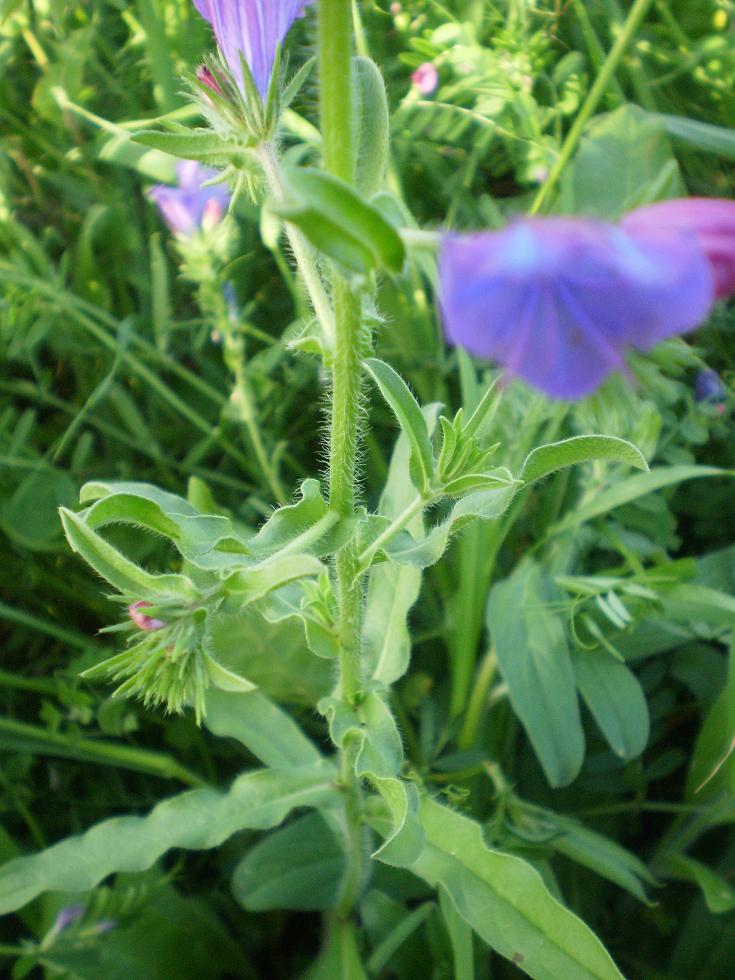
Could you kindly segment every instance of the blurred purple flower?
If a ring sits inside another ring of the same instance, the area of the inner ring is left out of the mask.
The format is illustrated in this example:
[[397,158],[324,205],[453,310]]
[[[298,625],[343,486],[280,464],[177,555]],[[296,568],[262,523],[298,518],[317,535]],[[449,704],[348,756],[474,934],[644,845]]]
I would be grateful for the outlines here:
[[503,364],[510,376],[518,376],[556,399],[576,399],[594,391],[613,370],[624,368],[624,355],[629,348],[645,350],[667,337],[694,329],[706,316],[715,298],[735,289],[735,278],[729,279],[725,272],[735,270],[735,202],[709,201],[686,212],[685,202],[665,213],[657,205],[632,213],[618,226],[580,218],[534,218],[515,221],[501,231],[444,237],[440,258],[441,303],[447,340]]
[[182,161],[177,166],[178,182],[176,186],[156,185],[148,191],[148,195],[158,206],[166,223],[172,232],[180,234],[189,235],[204,227],[210,227],[221,221],[229,205],[230,193],[226,185],[218,184],[202,188],[203,183],[218,176],[218,171],[204,167],[193,161]]
[[653,227],[661,231],[677,232],[695,237],[711,265],[713,271],[716,297],[720,298],[735,293],[735,201],[711,198],[684,198],[663,201],[638,209],[628,214],[621,222],[623,228],[631,231]]
[[217,44],[229,68],[244,94],[242,71],[240,52],[250,69],[260,95],[265,98],[269,84],[277,47],[283,40],[294,21],[310,0],[194,0],[197,10],[213,27]]
[[695,398],[697,402],[707,402],[721,400],[725,395],[725,388],[719,375],[713,369],[702,369],[697,374],[695,378]]
[[53,927],[53,932],[57,933],[62,931],[79,921],[85,913],[85,906],[81,905],[69,905],[61,908],[56,917]]
[[411,77],[414,86],[421,95],[427,96],[432,94],[437,88],[439,81],[439,77],[437,69],[433,62],[424,62],[413,72]]

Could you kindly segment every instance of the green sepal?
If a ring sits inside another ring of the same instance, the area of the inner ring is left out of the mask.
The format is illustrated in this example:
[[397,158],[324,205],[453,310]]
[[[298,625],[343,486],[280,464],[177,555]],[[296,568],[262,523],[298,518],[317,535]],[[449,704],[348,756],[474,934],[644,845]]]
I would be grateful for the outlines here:
[[209,130],[185,130],[177,132],[163,132],[155,130],[139,132],[132,137],[132,142],[161,151],[185,160],[195,160],[211,166],[224,166],[231,165],[237,168],[242,166],[248,151],[248,145],[231,137],[222,136]]

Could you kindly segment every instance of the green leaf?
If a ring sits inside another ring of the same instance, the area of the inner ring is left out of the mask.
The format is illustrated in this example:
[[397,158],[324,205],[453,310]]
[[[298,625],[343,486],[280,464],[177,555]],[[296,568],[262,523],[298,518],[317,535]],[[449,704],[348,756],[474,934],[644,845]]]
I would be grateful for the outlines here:
[[694,583],[681,583],[661,593],[665,613],[671,620],[735,627],[735,597],[716,589]]
[[[274,622],[269,615],[273,593],[266,600],[267,608],[250,606],[233,615],[217,612],[209,620],[208,647],[218,661],[237,673],[247,677],[264,693],[278,702],[305,705],[310,708],[332,690],[334,682],[334,667],[305,648],[302,624],[294,619],[282,619]],[[290,586],[274,594],[279,596],[284,592],[288,592],[295,587]],[[268,623],[263,622],[264,612]]]
[[143,595],[150,601],[165,598],[175,598],[192,603],[198,596],[197,590],[191,581],[183,575],[170,574],[154,575],[147,573],[125,557],[87,525],[79,516],[61,507],[60,514],[65,533],[72,549],[82,557],[104,579],[124,594]]
[[273,211],[299,228],[314,246],[353,272],[364,274],[379,268],[385,268],[394,273],[401,272],[405,258],[405,249],[402,239],[393,225],[385,219],[379,210],[366,202],[356,190],[334,176],[312,168],[291,168],[284,174],[287,190],[287,200],[271,206]]
[[[422,575],[417,567],[389,562],[373,564],[370,570],[363,629],[367,673],[378,682],[388,686],[404,675],[409,666],[411,645],[407,622],[409,613],[419,594]],[[379,514],[389,520],[394,518],[410,504],[415,494],[409,475],[411,450],[407,434],[400,432],[392,456],[388,475],[378,507]],[[424,525],[422,514],[417,514],[406,527],[414,537],[422,537]],[[430,436],[435,426],[439,405],[432,405],[423,410]]]
[[644,474],[636,475],[616,482],[607,489],[592,493],[548,531],[550,535],[565,532],[619,507],[663,488],[691,479],[732,475],[729,471],[714,467],[693,465],[678,465],[676,466],[655,468]]
[[425,847],[409,868],[436,888],[443,888],[459,914],[487,944],[516,965],[525,973],[539,980],[622,980],[622,976],[602,944],[581,920],[554,898],[535,869],[520,858],[491,849],[485,845],[479,824],[427,798],[420,802],[420,821],[425,833]]
[[379,359],[369,358],[364,361],[364,366],[377,385],[384,399],[395,415],[403,432],[408,439],[411,447],[411,460],[410,467],[411,479],[418,492],[424,495],[428,490],[433,470],[433,449],[426,420],[419,405],[403,379],[392,367]]
[[307,479],[302,484],[299,491],[301,499],[295,503],[277,509],[248,543],[253,555],[259,558],[288,553],[311,554],[320,558],[337,550],[349,539],[353,525],[348,521],[340,521],[339,513],[330,509],[321,492],[319,481],[315,479]]
[[110,874],[146,870],[171,848],[198,850],[214,848],[240,829],[266,829],[280,823],[293,808],[301,806],[328,806],[339,802],[339,795],[333,784],[333,768],[325,764],[295,769],[254,771],[240,776],[226,793],[205,789],[190,791],[159,803],[146,817],[126,816],[103,821],[82,835],[69,838],[34,855],[15,859],[0,867],[0,915],[16,910],[46,891],[83,891],[91,889]]
[[539,565],[525,560],[511,577],[495,585],[490,592],[487,609],[487,624],[497,656],[499,668],[507,685],[510,701],[528,735],[550,784],[556,787],[566,785],[577,776],[584,758],[584,737],[577,698],[575,680],[568,649],[564,621],[551,607],[560,598],[552,579]]
[[735,909],[735,889],[720,875],[701,862],[697,860],[682,854],[669,854],[666,858],[665,864],[668,871],[676,877],[692,882],[700,888],[709,911],[714,914],[721,914],[729,912]]
[[474,980],[474,955],[472,930],[466,921],[459,913],[446,889],[440,884],[438,889],[441,914],[448,931],[452,949],[454,965],[453,980]]
[[362,964],[357,943],[354,920],[333,917],[327,944],[317,960],[305,974],[303,980],[363,980],[367,980],[367,975]]
[[171,156],[156,149],[147,149],[141,145],[136,145],[128,132],[124,131],[112,136],[101,144],[97,155],[100,160],[135,170],[144,177],[162,183],[172,183],[176,180],[175,164]]
[[274,909],[325,910],[333,907],[344,870],[344,855],[330,828],[321,815],[314,811],[271,833],[248,851],[234,869],[231,888],[236,899],[247,911],[256,912]]
[[521,470],[520,478],[527,484],[543,478],[560,469],[572,465],[598,460],[627,464],[642,470],[648,470],[648,466],[642,454],[632,443],[616,437],[600,435],[575,437],[539,447],[531,452],[526,459]]
[[120,523],[141,527],[169,538],[186,561],[204,570],[223,570],[251,563],[249,543],[233,528],[231,520],[224,515],[202,514],[190,503],[183,498],[146,483],[97,481],[84,485],[80,495],[81,503],[93,502],[91,506],[80,514],[89,527],[96,530],[109,524]]
[[600,649],[588,650],[574,649],[572,653],[572,662],[578,687],[583,698],[611,749],[622,759],[628,760],[640,756],[647,743],[649,732],[649,718],[645,695],[636,677],[625,664],[617,660],[608,652]]
[[183,132],[142,131],[132,137],[133,142],[187,160],[195,160],[213,166],[225,166],[232,163],[239,164],[247,152],[247,147],[234,140],[219,135],[209,130],[191,130]]
[[352,112],[355,128],[354,147],[355,169],[355,186],[368,200],[383,187],[387,168],[389,151],[390,121],[387,97],[383,78],[376,64],[369,58],[360,56],[353,59],[353,101]]
[[355,741],[358,746],[355,759],[355,771],[358,776],[374,776],[385,780],[396,776],[403,760],[403,747],[394,718],[382,696],[374,690],[364,695],[359,704],[354,708],[343,701],[333,697],[324,698],[318,705],[319,712],[327,717],[333,743],[344,748],[348,741]]
[[723,796],[731,799],[735,793],[735,695],[735,635],[731,640],[726,684],[708,713],[697,738],[687,779],[686,796],[698,802]]
[[[661,197],[677,196],[682,186],[668,137],[660,123],[636,105],[626,104],[612,112],[594,119],[586,128],[579,148],[570,166],[566,169],[562,186],[563,210],[569,213],[584,214],[614,220],[633,208]],[[666,176],[666,185],[661,186],[662,174]]]
[[326,570],[324,565],[317,559],[309,555],[291,555],[277,556],[248,568],[243,568],[230,575],[224,583],[225,592],[242,607],[261,599],[273,591],[293,581],[308,577],[318,576]]
[[[380,549],[391,562],[424,568],[434,564],[440,559],[447,547],[451,536],[476,519],[485,520],[495,519],[505,513],[516,493],[516,486],[509,471],[500,468],[495,474],[506,476],[506,482],[504,486],[499,478],[495,479],[496,488],[473,492],[460,499],[451,509],[445,521],[429,529],[423,537],[416,539],[406,531],[398,533]],[[385,529],[380,525],[376,525],[376,532]]]
[[694,119],[668,114],[652,113],[651,117],[654,121],[662,126],[674,141],[683,144],[701,152],[709,152],[720,156],[726,159],[735,159],[735,133],[731,128],[714,125]]
[[206,712],[203,723],[216,736],[235,738],[264,764],[275,769],[302,766],[309,768],[324,762],[323,756],[290,715],[259,691],[244,693],[231,693],[209,689],[206,695]]
[[651,905],[641,882],[653,885],[657,884],[656,880],[642,861],[629,851],[612,840],[585,827],[575,821],[556,814],[548,813],[544,815],[559,832],[550,842],[553,848],[573,861],[586,867],[629,892],[646,905]]

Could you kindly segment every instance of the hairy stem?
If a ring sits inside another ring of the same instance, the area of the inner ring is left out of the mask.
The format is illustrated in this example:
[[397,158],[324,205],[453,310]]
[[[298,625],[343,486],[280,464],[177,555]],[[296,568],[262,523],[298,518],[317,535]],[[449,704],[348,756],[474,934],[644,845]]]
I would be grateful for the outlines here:
[[[335,340],[332,374],[329,474],[329,505],[346,519],[354,516],[361,374],[360,337],[362,308],[360,297],[335,269],[333,277]],[[348,183],[353,183],[354,167],[352,135],[351,45],[352,15],[350,0],[319,0],[319,51],[322,136],[325,168]],[[348,544],[336,555],[337,629],[339,648],[338,695],[352,704],[357,703],[362,686],[360,655],[362,606],[361,586],[356,580],[356,555],[354,546]],[[362,794],[360,784],[355,774],[351,748],[347,744],[342,751],[342,779],[347,827],[344,843],[346,866],[339,895],[338,914],[344,918],[351,914],[363,879],[364,856],[362,822]]]

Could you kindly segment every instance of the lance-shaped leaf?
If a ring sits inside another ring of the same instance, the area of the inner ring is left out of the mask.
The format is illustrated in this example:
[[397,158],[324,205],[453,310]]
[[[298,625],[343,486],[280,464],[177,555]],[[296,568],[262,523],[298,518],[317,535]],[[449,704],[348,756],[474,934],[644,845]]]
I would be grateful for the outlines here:
[[285,768],[303,766],[307,768],[323,762],[323,757],[317,748],[299,727],[290,715],[259,691],[238,694],[209,689],[206,695],[205,725],[214,734],[220,737],[229,737],[237,740],[266,765],[275,768]]
[[566,785],[576,777],[583,762],[585,745],[573,672],[563,620],[552,606],[560,598],[553,581],[539,565],[528,561],[522,563],[510,578],[496,584],[491,590],[487,608],[487,623],[503,678],[506,682],[511,703],[525,729],[552,787]]
[[224,583],[224,590],[231,599],[244,606],[263,598],[271,592],[293,581],[312,576],[317,576],[326,571],[325,566],[317,559],[309,555],[277,555],[270,559],[247,568],[241,568],[229,576]]
[[203,514],[187,500],[146,483],[128,482],[103,482],[97,481],[83,486],[80,496],[81,503],[94,502],[80,515],[88,526],[96,530],[111,523],[123,523],[141,527],[170,539],[184,559],[199,568],[213,571],[224,570],[248,563],[247,557],[251,552],[248,542],[233,526],[232,521],[224,515]]
[[622,980],[622,976],[601,942],[577,916],[554,898],[535,869],[520,858],[488,848],[484,843],[480,826],[466,817],[426,797],[421,801],[419,816],[426,843],[409,868],[434,887],[442,887],[459,914],[487,944],[516,965],[526,974],[539,980]]
[[285,174],[287,200],[271,205],[275,213],[297,226],[316,247],[352,272],[364,274],[382,267],[397,274],[402,269],[405,257],[405,247],[397,230],[375,207],[367,203],[360,194],[346,183],[327,173],[311,168],[291,168]]
[[586,650],[575,649],[572,653],[572,661],[577,684],[582,696],[610,747],[618,756],[626,760],[638,757],[643,751],[647,743],[649,731],[649,720],[648,709],[644,693],[637,679],[627,666],[602,649]]
[[153,575],[145,571],[125,557],[115,548],[85,524],[79,515],[62,508],[60,514],[65,533],[71,547],[102,577],[122,593],[134,595],[144,595],[150,598],[174,598],[189,602],[195,601],[199,592],[188,577],[176,574]]
[[620,438],[602,435],[585,435],[538,447],[529,454],[522,467],[520,478],[527,484],[543,478],[560,469],[571,465],[598,460],[625,464],[643,470],[648,470],[648,466],[641,452],[631,443]]
[[[381,547],[380,552],[385,558],[400,565],[412,565],[419,568],[424,568],[436,563],[447,548],[451,536],[476,519],[485,520],[495,519],[505,512],[515,496],[517,487],[508,470],[501,469],[496,472],[495,488],[471,493],[459,500],[451,509],[446,519],[432,528],[422,537],[415,538],[407,531],[398,532]],[[360,548],[366,548],[391,524],[385,517],[373,516],[365,524]],[[501,478],[501,474],[507,478],[504,483]]]
[[300,487],[301,499],[295,503],[277,509],[249,543],[252,553],[258,557],[267,557],[276,554],[311,554],[319,557],[327,555],[337,550],[349,539],[353,526],[351,522],[340,519],[340,515],[329,507],[322,495],[318,479],[306,479]]
[[403,379],[391,366],[376,358],[369,358],[364,361],[364,366],[378,386],[383,397],[395,415],[411,446],[410,469],[411,479],[418,491],[423,494],[427,493],[433,470],[433,450],[427,422],[418,403]]
[[264,829],[278,825],[293,808],[301,806],[327,807],[340,804],[339,792],[333,786],[334,768],[327,763],[294,769],[254,771],[240,776],[226,794],[210,789],[197,789],[163,801],[146,816],[123,816],[104,821],[82,835],[69,838],[34,855],[15,859],[0,867],[0,915],[16,910],[46,891],[84,891],[92,888],[109,875],[118,872],[134,872],[146,870],[171,848],[200,850],[216,847],[233,834],[245,828]]

